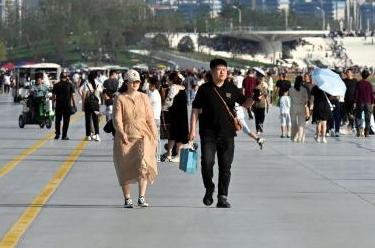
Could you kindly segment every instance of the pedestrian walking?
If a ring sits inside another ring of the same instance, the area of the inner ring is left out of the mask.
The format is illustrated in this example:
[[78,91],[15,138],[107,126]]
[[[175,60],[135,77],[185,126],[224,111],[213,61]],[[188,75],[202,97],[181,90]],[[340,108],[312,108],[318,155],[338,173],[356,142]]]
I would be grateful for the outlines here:
[[151,77],[149,81],[149,88],[147,92],[148,97],[149,97],[154,116],[155,121],[158,133],[158,137],[157,139],[158,143],[157,150],[157,160],[159,163],[160,159],[160,151],[161,147],[160,140],[160,131],[161,119],[160,121],[161,115],[161,97],[158,90],[159,88],[159,82],[157,77]]
[[6,72],[4,76],[4,92],[5,94],[9,94],[11,85],[11,81],[12,79],[10,73],[11,72]]
[[284,72],[283,72],[279,74],[279,79],[276,83],[276,90],[275,94],[277,94],[278,98],[278,102],[282,96],[283,96],[285,92],[288,92],[291,87],[291,83],[290,81],[285,78],[287,78],[287,74]]
[[350,131],[354,128],[355,128],[354,124],[355,122],[354,105],[355,91],[357,83],[357,80],[354,78],[352,69],[348,68],[345,72],[345,79],[343,80],[346,86],[346,90],[344,100],[344,111],[343,109],[344,114],[344,118],[343,120],[345,124],[347,124]]
[[[99,119],[100,109],[99,105],[100,101],[100,94],[95,83],[96,73],[93,71],[88,74],[88,80],[81,86],[80,91],[82,95],[82,109],[85,114],[85,121],[86,139],[89,141],[93,140],[94,141],[101,141],[99,134]],[[94,129],[92,131],[92,124]]]
[[113,124],[116,131],[115,134],[113,149],[113,159],[118,181],[122,189],[125,200],[124,208],[133,208],[133,202],[131,196],[131,184],[138,183],[139,189],[138,206],[147,207],[148,205],[145,199],[147,187],[148,183],[153,183],[157,176],[156,148],[157,144],[157,131],[151,105],[147,95],[138,91],[141,81],[139,73],[131,68],[125,75],[125,81],[120,90],[120,94],[115,98],[113,110]]
[[295,80],[294,87],[289,90],[289,94],[291,99],[291,106],[290,110],[291,116],[291,140],[294,142],[303,143],[305,139],[305,130],[306,118],[310,115],[308,107],[308,94],[307,90],[303,85],[303,80],[302,76],[297,76]]
[[55,139],[59,139],[61,132],[61,121],[63,120],[62,136],[62,140],[69,140],[69,137],[67,135],[69,127],[70,118],[71,112],[72,107],[76,106],[74,95],[75,94],[74,89],[72,83],[69,81],[67,72],[62,72],[60,75],[60,80],[58,83],[54,84],[52,92],[53,96],[53,101],[55,108]]
[[273,72],[269,71],[267,73],[266,81],[268,88],[269,103],[272,104],[273,102],[274,94],[273,96],[274,88],[274,82],[273,80],[272,73]]
[[291,105],[291,101],[289,96],[288,95],[288,91],[284,91],[284,95],[280,97],[280,110],[281,130],[281,138],[290,138],[291,122],[290,111]]
[[110,72],[110,78],[104,81],[103,86],[103,91],[102,98],[104,99],[104,103],[106,107],[105,113],[106,115],[106,119],[107,123],[111,118],[112,120],[113,105],[114,97],[119,87],[118,72],[114,70]]
[[[219,174],[218,179],[218,201],[216,206],[219,208],[230,208],[231,206],[228,200],[228,193],[231,175],[231,167],[234,155],[234,138],[236,135],[236,131],[234,127],[232,115],[235,114],[234,109],[236,102],[248,109],[251,104],[251,98],[247,99],[236,86],[227,82],[227,64],[225,60],[219,59],[213,59],[210,63],[210,68],[211,72],[207,82],[199,88],[192,107],[191,122],[189,140],[194,142],[196,130],[196,124],[199,117],[199,131],[201,143],[201,166],[203,182],[206,190],[203,200],[203,203],[208,206],[213,205],[213,196],[215,189],[215,185],[213,181],[213,169],[215,162],[215,154],[218,159]],[[227,108],[233,113],[229,114]]]
[[318,143],[323,142],[323,143],[327,143],[326,135],[327,127],[327,121],[332,115],[332,105],[329,100],[329,95],[323,91],[317,86],[315,85],[312,89],[311,94],[311,98],[310,103],[311,101],[312,105],[310,105],[310,112],[311,110],[313,114],[312,121],[316,124],[316,128],[315,139]]
[[[370,117],[373,111],[373,106],[374,100],[373,89],[371,83],[367,80],[370,74],[368,70],[365,69],[361,72],[362,80],[358,82],[355,89],[354,98],[354,104],[353,106],[355,110],[356,120],[357,137],[361,137],[361,132],[364,132],[365,137],[369,137],[370,125]],[[362,112],[364,112],[365,124],[364,131],[360,124]]]
[[254,67],[255,72],[256,71],[255,75],[256,81],[256,87],[254,88],[253,95],[253,108],[256,130],[258,135],[259,135],[263,132],[263,128],[266,112],[268,112],[269,107],[268,94],[268,88],[267,84],[263,81],[265,75],[264,71],[259,68]]
[[[171,162],[179,163],[180,151],[183,145],[187,143],[189,134],[187,101],[187,97],[184,85],[182,85],[183,81],[182,75],[176,71],[169,74],[169,80],[172,84],[168,92],[163,109],[168,111],[169,128],[168,133],[169,133],[167,155],[167,159]],[[176,147],[176,155],[172,158],[172,151],[175,145]]]

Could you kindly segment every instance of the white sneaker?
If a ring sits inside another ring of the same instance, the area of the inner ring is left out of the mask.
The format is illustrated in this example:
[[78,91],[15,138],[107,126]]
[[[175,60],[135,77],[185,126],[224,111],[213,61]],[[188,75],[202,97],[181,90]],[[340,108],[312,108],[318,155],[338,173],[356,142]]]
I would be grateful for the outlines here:
[[314,138],[317,143],[320,143],[321,142],[320,137],[321,136],[315,135]]
[[323,136],[322,141],[323,143],[327,143],[327,139],[324,137]]
[[86,139],[88,141],[92,141],[92,137],[91,136],[87,136]]
[[98,134],[97,134],[93,136],[93,140],[97,141],[98,142],[102,141],[101,140]]
[[177,157],[174,157],[168,161],[175,163],[179,163],[180,162],[180,158],[176,156]]

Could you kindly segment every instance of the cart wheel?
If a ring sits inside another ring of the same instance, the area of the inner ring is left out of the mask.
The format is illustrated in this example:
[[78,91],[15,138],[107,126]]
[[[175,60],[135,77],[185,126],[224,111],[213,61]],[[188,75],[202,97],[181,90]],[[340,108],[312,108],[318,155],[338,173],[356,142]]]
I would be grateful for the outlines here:
[[19,126],[20,128],[24,128],[25,124],[25,121],[23,115],[20,115],[19,118]]
[[50,129],[52,126],[52,120],[48,118],[49,119],[46,119],[45,125],[47,129]]

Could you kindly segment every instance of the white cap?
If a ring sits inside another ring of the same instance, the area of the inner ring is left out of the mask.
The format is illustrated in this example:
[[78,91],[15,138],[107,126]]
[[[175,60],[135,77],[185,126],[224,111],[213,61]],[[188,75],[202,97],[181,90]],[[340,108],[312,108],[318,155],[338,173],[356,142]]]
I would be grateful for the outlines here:
[[141,81],[139,73],[135,70],[133,69],[131,69],[127,71],[125,75],[124,80],[128,82],[129,83],[131,83],[137,81]]
[[266,76],[266,74],[264,70],[259,67],[253,67],[253,70],[262,75],[262,76]]

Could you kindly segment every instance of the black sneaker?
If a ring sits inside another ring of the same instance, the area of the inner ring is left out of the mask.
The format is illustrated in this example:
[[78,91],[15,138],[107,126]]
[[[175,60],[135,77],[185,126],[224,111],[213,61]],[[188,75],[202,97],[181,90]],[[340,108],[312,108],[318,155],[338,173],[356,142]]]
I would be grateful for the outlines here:
[[206,192],[204,196],[203,201],[204,205],[209,206],[213,204],[213,196],[214,190],[207,190],[206,188]]
[[130,199],[126,199],[125,201],[124,208],[133,208],[133,204],[132,199],[128,198]]
[[62,137],[62,140],[70,140],[69,137]]
[[59,139],[60,135],[55,135],[54,139],[56,140]]
[[218,201],[216,207],[219,208],[231,208],[231,204],[228,201],[226,196],[218,196]]
[[143,196],[140,196],[138,200],[138,206],[140,207],[144,207],[144,208],[149,206],[149,204],[148,204]]

